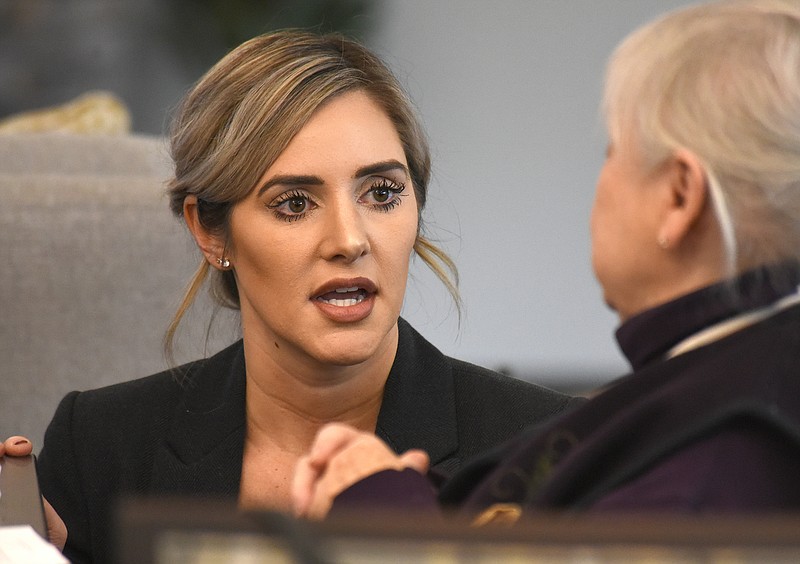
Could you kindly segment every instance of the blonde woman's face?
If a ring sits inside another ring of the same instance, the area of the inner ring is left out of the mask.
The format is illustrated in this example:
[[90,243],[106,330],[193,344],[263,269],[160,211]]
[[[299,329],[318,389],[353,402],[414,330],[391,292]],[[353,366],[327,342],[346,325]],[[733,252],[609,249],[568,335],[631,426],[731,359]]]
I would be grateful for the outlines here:
[[397,339],[396,323],[404,297],[410,259],[418,230],[417,204],[403,149],[395,127],[382,109],[360,90],[337,96],[319,109],[268,170],[251,194],[232,208],[229,252],[239,291],[244,336],[269,348],[270,354],[299,358],[306,362],[346,366],[365,362],[375,355],[394,355]]

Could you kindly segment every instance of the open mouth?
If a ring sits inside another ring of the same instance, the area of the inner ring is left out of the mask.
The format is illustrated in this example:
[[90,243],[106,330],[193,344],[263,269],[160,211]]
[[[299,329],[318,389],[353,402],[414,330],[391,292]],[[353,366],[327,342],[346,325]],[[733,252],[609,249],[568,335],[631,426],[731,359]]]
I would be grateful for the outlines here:
[[344,287],[342,288],[336,288],[334,291],[328,292],[317,297],[316,300],[338,307],[348,307],[356,305],[366,299],[368,293],[366,289],[358,287]]

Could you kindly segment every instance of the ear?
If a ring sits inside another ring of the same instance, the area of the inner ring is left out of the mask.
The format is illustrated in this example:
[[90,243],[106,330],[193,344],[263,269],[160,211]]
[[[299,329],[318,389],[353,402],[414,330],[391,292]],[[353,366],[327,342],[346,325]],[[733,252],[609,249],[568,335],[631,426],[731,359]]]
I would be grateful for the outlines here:
[[699,222],[706,210],[709,197],[704,166],[698,157],[690,151],[682,148],[676,150],[665,165],[664,171],[669,192],[667,208],[659,229],[658,238],[659,244],[665,248],[675,247],[681,243]]
[[203,227],[199,218],[199,206],[197,197],[193,195],[189,195],[184,199],[183,208],[183,215],[187,226],[199,248],[211,266],[220,269],[217,259],[222,258],[225,253],[225,242],[218,236],[209,232]]

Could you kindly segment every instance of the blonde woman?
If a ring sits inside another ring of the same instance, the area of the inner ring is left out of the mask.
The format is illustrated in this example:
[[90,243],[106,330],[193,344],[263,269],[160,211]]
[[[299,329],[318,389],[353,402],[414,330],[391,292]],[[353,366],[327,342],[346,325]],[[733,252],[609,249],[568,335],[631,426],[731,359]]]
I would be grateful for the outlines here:
[[524,426],[563,411],[572,398],[444,356],[400,317],[410,260],[415,254],[433,268],[457,298],[450,259],[422,236],[421,216],[426,196],[431,163],[425,138],[408,99],[386,66],[368,50],[345,38],[285,30],[253,39],[228,54],[190,90],[174,123],[171,144],[176,173],[168,188],[173,212],[184,219],[203,255],[201,264],[168,335],[169,342],[184,312],[208,276],[221,303],[240,310],[243,339],[212,357],[136,381],[66,396],[47,430],[38,465],[42,492],[66,525],[66,555],[74,562],[108,561],[110,546],[109,523],[114,500],[123,495],[212,495],[230,498],[243,507],[290,510],[290,480],[296,463],[324,423],[335,421],[378,435],[400,453],[413,446],[425,449],[438,472],[445,475],[459,468],[461,461],[510,437]]

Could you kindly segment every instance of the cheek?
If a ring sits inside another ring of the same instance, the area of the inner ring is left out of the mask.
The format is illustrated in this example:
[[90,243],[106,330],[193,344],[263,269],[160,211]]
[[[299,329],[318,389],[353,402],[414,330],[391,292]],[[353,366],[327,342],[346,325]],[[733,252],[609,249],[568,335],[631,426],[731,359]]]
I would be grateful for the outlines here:
[[593,269],[596,277],[602,282],[603,274],[607,267],[609,257],[613,254],[615,222],[612,213],[613,205],[605,186],[599,182],[590,216],[591,257]]
[[602,235],[604,220],[604,197],[601,184],[598,184],[595,195],[590,214],[589,223],[589,228],[593,251]]
[[391,250],[391,261],[396,269],[398,279],[407,275],[410,261],[417,238],[416,223],[414,229],[404,229],[396,233],[394,241]]
[[590,230],[593,238],[606,238],[608,229],[613,229],[620,218],[618,208],[621,202],[620,187],[614,180],[616,176],[611,168],[606,163],[598,176],[590,218]]
[[288,230],[274,230],[266,228],[255,220],[251,220],[249,224],[245,223],[249,228],[232,232],[236,243],[232,250],[232,256],[239,284],[245,292],[261,293],[265,287],[271,288],[292,287],[302,275],[299,270],[308,247],[304,238],[298,236]]
[[402,216],[399,217],[395,227],[396,231],[397,248],[396,251],[399,256],[403,256],[407,265],[416,242],[419,230],[419,220],[416,196],[406,203],[408,204],[402,211]]
[[381,248],[382,261],[390,276],[396,284],[404,287],[408,272],[410,260],[417,237],[417,226],[416,209],[414,215],[410,214],[395,223],[391,231],[384,232],[381,238],[382,243]]

